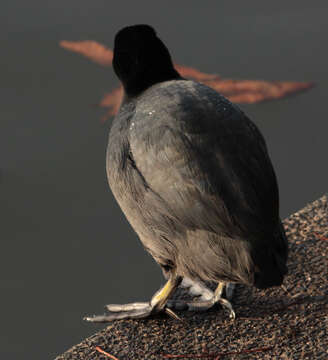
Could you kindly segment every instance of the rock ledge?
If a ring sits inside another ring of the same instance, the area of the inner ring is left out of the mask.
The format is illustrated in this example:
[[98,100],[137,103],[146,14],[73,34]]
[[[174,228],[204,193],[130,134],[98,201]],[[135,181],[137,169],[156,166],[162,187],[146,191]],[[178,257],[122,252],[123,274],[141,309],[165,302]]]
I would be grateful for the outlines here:
[[[217,355],[224,353],[219,359],[328,359],[328,353],[328,196],[324,196],[292,215],[284,221],[290,247],[290,253],[288,265],[289,273],[282,287],[262,291],[241,286],[236,289],[233,302],[237,317],[235,322],[231,322],[226,313],[221,308],[203,313],[178,313],[185,321],[180,322],[164,316],[158,316],[151,319],[139,320],[121,320],[113,323],[56,358],[56,360],[85,360],[110,359],[96,350],[96,345],[120,360],[151,359],[165,359],[167,354],[176,355],[189,354],[188,359],[197,359],[201,354],[203,359],[218,359]],[[213,355],[205,357],[205,352]]]

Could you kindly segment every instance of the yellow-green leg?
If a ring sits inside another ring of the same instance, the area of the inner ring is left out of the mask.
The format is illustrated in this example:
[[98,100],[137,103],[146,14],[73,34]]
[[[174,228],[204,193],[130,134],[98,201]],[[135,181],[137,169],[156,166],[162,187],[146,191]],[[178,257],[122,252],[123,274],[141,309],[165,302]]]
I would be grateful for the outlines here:
[[235,313],[231,304],[230,301],[222,297],[223,289],[226,287],[227,290],[227,286],[225,283],[221,282],[220,282],[217,287],[214,293],[214,304],[219,303],[224,307],[228,309],[230,313],[230,318],[235,319]]

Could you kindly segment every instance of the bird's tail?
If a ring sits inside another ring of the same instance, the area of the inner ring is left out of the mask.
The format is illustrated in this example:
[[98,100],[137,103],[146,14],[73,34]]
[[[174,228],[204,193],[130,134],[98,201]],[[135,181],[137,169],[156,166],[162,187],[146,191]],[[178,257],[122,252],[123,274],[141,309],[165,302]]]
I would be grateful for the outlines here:
[[278,231],[274,234],[274,238],[269,242],[267,247],[259,252],[256,252],[254,262],[256,266],[257,270],[255,271],[254,282],[255,287],[262,289],[274,286],[278,286],[282,284],[284,276],[288,273],[287,265],[286,265],[288,254],[288,247],[287,238],[283,226],[280,221]]

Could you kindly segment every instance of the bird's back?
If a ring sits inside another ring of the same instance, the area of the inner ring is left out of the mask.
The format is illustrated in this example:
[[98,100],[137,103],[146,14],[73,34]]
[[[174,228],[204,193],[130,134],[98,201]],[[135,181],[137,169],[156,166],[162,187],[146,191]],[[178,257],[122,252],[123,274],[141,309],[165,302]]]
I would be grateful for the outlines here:
[[252,283],[259,287],[266,287],[280,284],[286,271],[287,243],[279,216],[278,189],[276,179],[263,138],[255,125],[234,105],[210,88],[192,81],[174,80],[154,85],[132,101],[126,101],[114,122],[111,132],[108,153],[108,169],[109,179],[113,192],[130,222],[137,232],[145,246],[159,263],[175,263],[183,275],[209,280],[221,280]]

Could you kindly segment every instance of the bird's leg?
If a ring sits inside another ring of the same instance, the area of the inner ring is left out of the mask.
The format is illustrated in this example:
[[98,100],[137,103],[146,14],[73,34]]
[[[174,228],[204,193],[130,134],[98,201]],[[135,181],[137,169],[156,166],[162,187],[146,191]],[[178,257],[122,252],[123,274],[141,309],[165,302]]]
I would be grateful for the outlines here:
[[[230,301],[222,297],[222,293],[226,283],[220,282],[217,287],[214,293],[214,304],[219,303],[224,307],[228,309],[230,313],[230,318],[235,319],[235,313],[231,304]],[[227,293],[229,292],[226,285],[226,295],[230,296],[231,297],[232,296],[231,289],[230,287],[230,294]]]
[[[233,294],[234,284],[225,284],[224,282],[220,282],[214,292],[209,289],[202,284],[193,281],[189,279],[184,279],[180,286],[188,288],[188,292],[193,295],[201,295],[197,300],[190,301],[172,300],[168,300],[167,306],[173,309],[181,310],[198,311],[205,311],[209,309],[218,303],[229,310],[231,318],[235,319],[235,314],[231,304],[228,300],[222,297],[222,294],[225,286],[226,295],[228,299],[231,299]],[[202,290],[198,294],[197,290]],[[190,284],[190,287],[185,285]]]
[[109,312],[103,315],[96,315],[84,318],[84,320],[92,322],[109,322],[114,320],[130,318],[144,318],[164,310],[167,302],[169,298],[174,292],[181,282],[182,278],[178,276],[172,271],[169,279],[165,285],[161,289],[155,293],[150,302],[140,302],[118,305],[120,304],[110,304],[105,306]]

